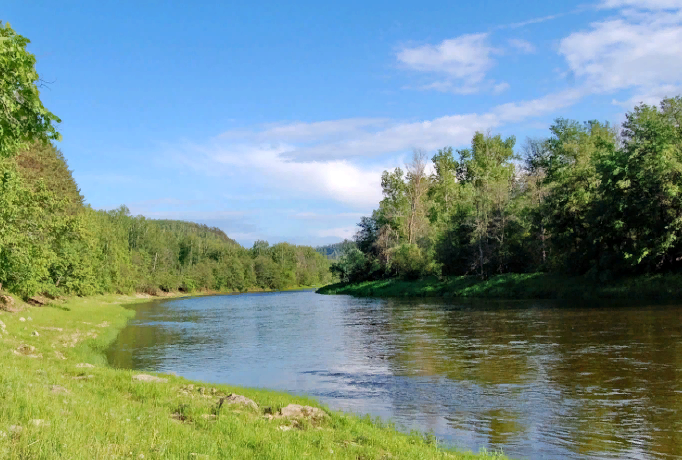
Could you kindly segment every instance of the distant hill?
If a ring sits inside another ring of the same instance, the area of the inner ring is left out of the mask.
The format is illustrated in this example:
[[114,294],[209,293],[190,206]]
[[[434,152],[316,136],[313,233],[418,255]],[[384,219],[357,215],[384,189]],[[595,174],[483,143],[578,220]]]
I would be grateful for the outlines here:
[[210,227],[206,225],[192,222],[177,220],[166,220],[162,219],[153,221],[163,229],[178,233],[183,235],[194,234],[201,238],[205,238],[211,236],[223,242],[241,246],[236,241],[228,237],[224,232],[224,231],[216,227]]
[[328,259],[333,260],[338,260],[348,248],[355,247],[356,245],[353,241],[345,240],[342,242],[323,246],[319,246],[315,248],[316,251],[324,256]]

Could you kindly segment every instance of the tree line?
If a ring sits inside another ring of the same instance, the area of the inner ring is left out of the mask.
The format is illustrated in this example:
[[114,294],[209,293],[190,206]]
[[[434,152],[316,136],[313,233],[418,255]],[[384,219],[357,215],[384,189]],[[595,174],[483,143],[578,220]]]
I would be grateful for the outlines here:
[[323,284],[330,281],[329,261],[311,247],[281,243],[274,245],[259,240],[250,250],[242,247],[219,229],[188,222],[146,219],[142,216],[132,216],[125,206],[110,211],[96,210],[86,204],[61,152],[53,144],[61,138],[56,127],[60,120],[42,105],[39,89],[41,81],[35,69],[35,57],[25,49],[29,40],[15,32],[9,25],[0,23],[0,288],[27,297],[40,293],[51,296],[64,294],[87,295],[112,292],[128,293],[136,291],[154,294],[161,291],[210,289],[220,291],[243,291],[251,289],[282,289],[295,286]]
[[504,138],[498,134],[478,132],[473,136],[470,147],[456,150],[448,147],[439,150],[429,159],[423,151],[417,151],[407,167],[384,172],[382,176],[383,199],[372,215],[361,219],[354,240],[357,248],[350,248],[332,268],[344,281],[359,281],[393,277],[416,278],[424,276],[475,275],[484,278],[503,273],[553,272],[588,276],[600,282],[622,276],[678,270],[682,263],[682,97],[665,98],[658,106],[640,104],[627,114],[620,128],[594,120],[583,123],[557,118],[545,138],[528,138],[518,150],[514,136]]

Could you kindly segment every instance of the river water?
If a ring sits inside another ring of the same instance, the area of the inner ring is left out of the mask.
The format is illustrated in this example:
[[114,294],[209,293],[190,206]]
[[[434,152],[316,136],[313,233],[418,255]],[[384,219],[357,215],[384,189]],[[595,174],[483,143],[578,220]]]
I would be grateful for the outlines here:
[[271,388],[313,396],[331,408],[392,419],[400,429],[431,432],[448,444],[471,450],[500,450],[514,458],[682,458],[682,306],[640,305],[624,302],[589,305],[583,302],[360,299],[347,296],[324,296],[308,291],[159,300],[134,307],[137,313],[107,354],[112,366],[168,372],[207,382]]

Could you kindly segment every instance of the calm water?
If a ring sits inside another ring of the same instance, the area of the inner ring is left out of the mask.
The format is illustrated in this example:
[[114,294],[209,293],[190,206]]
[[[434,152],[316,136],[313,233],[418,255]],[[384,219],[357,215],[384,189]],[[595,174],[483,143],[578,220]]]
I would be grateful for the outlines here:
[[179,299],[154,302],[136,307],[138,313],[108,353],[114,366],[169,372],[204,381],[265,387],[314,396],[332,408],[392,418],[401,428],[431,431],[448,443],[477,451],[480,447],[499,449],[516,458],[682,458],[682,307],[615,304],[596,306],[539,301],[509,302],[486,301],[482,302],[360,299],[344,296],[322,296],[309,291]]

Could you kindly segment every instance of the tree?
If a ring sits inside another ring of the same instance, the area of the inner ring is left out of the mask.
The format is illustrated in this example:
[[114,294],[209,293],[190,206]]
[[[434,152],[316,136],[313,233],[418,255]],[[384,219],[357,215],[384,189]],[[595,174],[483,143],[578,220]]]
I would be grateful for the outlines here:
[[39,87],[41,80],[35,69],[36,60],[34,55],[28,52],[26,48],[30,41],[13,30],[7,22],[4,26],[0,21],[0,159],[14,156],[20,150],[29,147],[34,141],[59,140],[60,136],[56,129],[55,124],[60,123],[60,119],[44,107],[40,99]]
[[414,244],[425,235],[427,230],[426,209],[425,200],[429,187],[429,179],[426,172],[427,160],[426,154],[421,149],[414,152],[412,160],[407,166],[407,173],[406,175],[407,183],[405,188],[407,201],[409,206],[407,220],[407,243]]
[[[511,184],[514,178],[515,169],[512,160],[516,159],[513,149],[516,140],[513,136],[503,140],[500,135],[494,136],[477,132],[472,139],[472,145],[470,149],[459,150],[461,177],[465,185],[470,185],[473,190],[473,239],[479,253],[474,263],[481,277],[486,277],[491,256],[496,247],[498,260],[504,259],[504,255],[500,252],[504,247],[504,240],[508,215],[507,205],[509,201],[511,189]],[[495,245],[491,246],[491,239],[497,240]]]
[[682,255],[682,97],[663,99],[659,108],[642,104],[626,115],[622,133],[622,148],[616,149],[614,143],[604,145],[605,154],[598,165],[602,201],[596,212],[598,217],[597,238],[603,247],[599,263],[603,270],[607,268],[623,273],[651,272],[680,265]]
[[583,123],[558,118],[550,130],[552,135],[547,142],[548,152],[542,167],[546,173],[545,182],[549,187],[542,205],[542,211],[546,218],[546,226],[553,250],[553,258],[550,262],[553,269],[579,274],[583,274],[596,267],[600,245],[595,243],[595,231],[599,223],[595,214],[595,207],[601,199],[600,180],[596,167],[614,143],[616,135],[615,130],[605,123],[594,121]]
[[457,183],[456,174],[460,164],[455,160],[452,147],[447,147],[439,150],[432,158],[435,172],[431,179],[431,185],[428,192],[428,197],[431,203],[429,211],[429,217],[432,224],[443,224],[448,221],[455,207],[457,198]]

